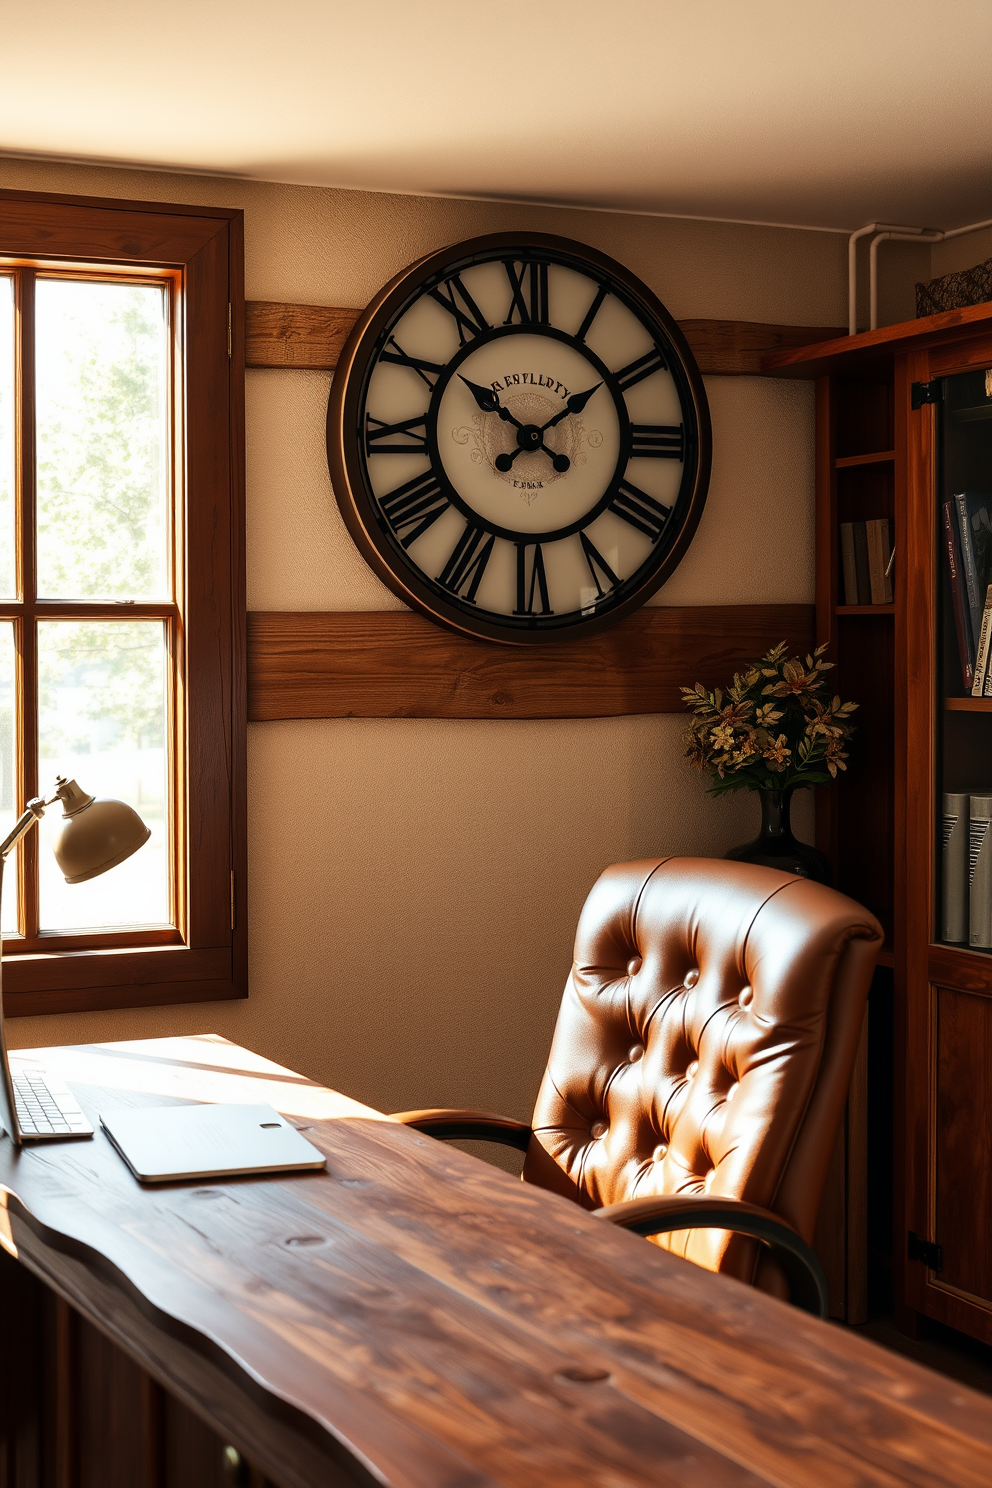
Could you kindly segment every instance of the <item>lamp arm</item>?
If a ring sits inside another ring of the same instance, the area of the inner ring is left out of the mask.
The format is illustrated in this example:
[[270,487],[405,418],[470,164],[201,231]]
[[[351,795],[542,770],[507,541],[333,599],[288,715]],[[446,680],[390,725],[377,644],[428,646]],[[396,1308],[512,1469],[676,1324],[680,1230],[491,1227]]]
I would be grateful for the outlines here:
[[0,861],[4,861],[34,823],[41,819],[47,806],[52,804],[58,797],[57,793],[48,799],[34,798],[27,803],[27,807],[7,836],[0,844]]

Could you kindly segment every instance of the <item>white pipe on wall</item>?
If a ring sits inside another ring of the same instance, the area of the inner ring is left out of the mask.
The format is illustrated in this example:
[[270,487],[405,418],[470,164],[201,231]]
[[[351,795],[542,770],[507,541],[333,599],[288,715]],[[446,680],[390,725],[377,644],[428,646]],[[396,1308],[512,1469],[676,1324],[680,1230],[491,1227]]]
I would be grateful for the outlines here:
[[913,235],[924,232],[922,228],[908,227],[894,224],[872,223],[864,226],[852,233],[849,238],[848,259],[849,281],[849,335],[857,335],[857,244],[860,239],[868,234],[882,232],[903,232]]
[[869,288],[870,308],[870,329],[877,329],[877,245],[888,239],[936,242],[953,238],[992,227],[992,218],[947,231],[912,226],[880,223],[867,224],[850,235],[848,254],[849,292],[849,335],[857,335],[857,244],[860,239],[869,234],[877,234],[871,244],[869,256],[870,284]]
[[872,240],[869,252],[869,330],[877,329],[878,311],[878,248],[883,241],[892,240],[927,242],[939,241],[945,235],[938,231],[927,232],[920,228],[909,232],[891,231],[879,232]]

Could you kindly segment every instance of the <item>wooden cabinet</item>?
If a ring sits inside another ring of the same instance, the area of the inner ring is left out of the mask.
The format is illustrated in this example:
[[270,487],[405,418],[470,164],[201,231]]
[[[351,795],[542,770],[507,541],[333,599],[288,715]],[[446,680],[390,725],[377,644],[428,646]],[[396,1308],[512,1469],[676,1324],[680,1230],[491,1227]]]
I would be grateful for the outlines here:
[[[867,1192],[864,1253],[877,1290],[883,1270],[890,1277],[895,1313],[905,1327],[920,1313],[992,1343],[992,950],[942,941],[942,817],[944,792],[992,795],[992,699],[969,696],[959,656],[943,524],[944,503],[961,491],[987,492],[992,514],[992,372],[992,305],[984,305],[765,358],[767,374],[817,378],[817,627],[837,664],[837,690],[861,703],[848,775],[818,803],[817,833],[834,866],[837,885],[872,908],[886,928],[887,944],[870,1005],[864,1100],[848,1117],[865,1121]],[[893,604],[846,604],[839,538],[841,524],[882,517],[893,525],[895,548]],[[858,1236],[848,1235],[848,1254],[858,1254]]]
[[0,1351],[0,1488],[233,1488],[276,1488],[188,1407],[154,1381],[137,1362],[0,1248],[0,1316],[3,1320],[3,1347]]

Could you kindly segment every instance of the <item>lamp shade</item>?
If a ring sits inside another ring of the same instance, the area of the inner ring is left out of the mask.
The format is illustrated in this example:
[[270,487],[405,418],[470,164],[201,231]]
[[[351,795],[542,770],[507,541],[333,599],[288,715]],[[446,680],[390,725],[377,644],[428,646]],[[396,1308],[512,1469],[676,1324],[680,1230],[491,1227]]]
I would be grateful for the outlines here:
[[74,780],[66,782],[60,780],[57,793],[63,805],[63,825],[54,845],[54,854],[66,881],[71,884],[83,882],[99,875],[124,861],[149,839],[150,831],[136,811],[125,803],[114,799],[96,799],[80,789]]

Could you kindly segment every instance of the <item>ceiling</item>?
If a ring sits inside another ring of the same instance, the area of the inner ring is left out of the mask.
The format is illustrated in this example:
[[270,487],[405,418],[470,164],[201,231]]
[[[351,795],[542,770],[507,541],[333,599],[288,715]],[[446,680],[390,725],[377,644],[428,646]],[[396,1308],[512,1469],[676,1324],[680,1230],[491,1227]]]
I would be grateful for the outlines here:
[[659,0],[278,0],[169,0],[45,0],[44,5],[0,0],[0,151],[376,190],[561,203],[644,212],[844,228],[875,220],[946,228],[992,216],[992,4],[983,0]]

